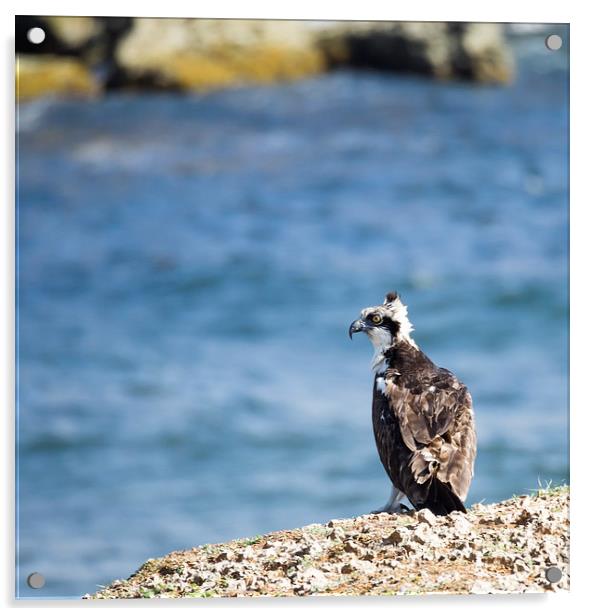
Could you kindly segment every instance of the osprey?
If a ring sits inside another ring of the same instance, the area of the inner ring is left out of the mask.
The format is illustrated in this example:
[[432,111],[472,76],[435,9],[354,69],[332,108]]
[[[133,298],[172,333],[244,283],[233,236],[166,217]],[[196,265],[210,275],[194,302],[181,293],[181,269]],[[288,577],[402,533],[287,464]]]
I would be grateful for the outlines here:
[[375,513],[402,511],[401,501],[405,495],[417,510],[428,508],[435,514],[443,515],[455,510],[465,512],[464,502],[472,479],[476,448],[476,437],[471,396],[467,388],[449,371],[434,364],[419,348],[411,337],[412,326],[407,316],[407,309],[396,292],[389,292],[382,305],[363,309],[360,317],[350,325],[349,336],[357,332],[365,332],[373,344],[375,351],[372,364],[374,374],[372,413],[373,430],[380,459],[392,483],[391,495],[386,505]]

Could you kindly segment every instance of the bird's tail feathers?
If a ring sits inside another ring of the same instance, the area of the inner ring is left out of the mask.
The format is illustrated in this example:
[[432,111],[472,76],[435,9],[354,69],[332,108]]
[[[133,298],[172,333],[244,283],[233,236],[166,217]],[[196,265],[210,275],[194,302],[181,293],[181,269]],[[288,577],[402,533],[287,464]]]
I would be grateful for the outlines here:
[[434,477],[431,481],[427,495],[427,499],[423,502],[415,506],[417,510],[428,508],[436,515],[446,515],[453,511],[460,511],[466,514],[466,508],[458,496],[454,493],[450,487]]

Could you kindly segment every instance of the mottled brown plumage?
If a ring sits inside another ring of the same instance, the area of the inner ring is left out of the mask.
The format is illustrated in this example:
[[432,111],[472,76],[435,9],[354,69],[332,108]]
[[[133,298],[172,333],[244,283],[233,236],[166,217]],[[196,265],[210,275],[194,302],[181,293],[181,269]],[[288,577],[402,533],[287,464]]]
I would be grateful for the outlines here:
[[437,514],[445,514],[453,510],[465,511],[463,503],[467,495],[472,477],[476,450],[476,438],[471,396],[466,387],[450,371],[436,366],[417,346],[409,335],[412,328],[407,318],[406,309],[399,297],[388,295],[383,305],[363,310],[361,319],[352,324],[350,332],[366,331],[376,347],[372,412],[373,428],[380,459],[394,487],[408,497],[413,506],[418,509],[427,507]]

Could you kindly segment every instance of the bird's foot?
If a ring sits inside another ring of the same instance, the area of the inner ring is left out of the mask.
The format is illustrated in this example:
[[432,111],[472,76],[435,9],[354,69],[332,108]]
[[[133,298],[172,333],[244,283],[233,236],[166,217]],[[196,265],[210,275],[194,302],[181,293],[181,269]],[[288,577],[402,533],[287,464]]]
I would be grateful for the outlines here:
[[386,506],[380,509],[371,511],[371,514],[388,513],[398,514],[399,513],[405,513],[410,511],[410,508],[405,505],[401,503],[399,503],[394,506]]

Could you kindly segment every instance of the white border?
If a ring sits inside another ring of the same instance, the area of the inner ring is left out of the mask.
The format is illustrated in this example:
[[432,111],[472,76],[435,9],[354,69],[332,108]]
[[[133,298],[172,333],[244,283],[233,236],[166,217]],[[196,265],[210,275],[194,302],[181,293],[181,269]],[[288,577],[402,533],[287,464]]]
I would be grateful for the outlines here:
[[[439,610],[498,612],[502,609],[513,613],[536,609],[541,613],[558,613],[560,609],[575,607],[580,600],[588,601],[591,565],[591,502],[593,465],[588,454],[594,449],[590,439],[593,433],[591,387],[592,318],[588,291],[591,285],[593,230],[590,211],[594,205],[592,190],[592,120],[591,69],[592,47],[590,9],[587,2],[575,0],[558,3],[548,2],[498,0],[489,4],[473,1],[376,2],[358,3],[301,1],[289,4],[262,0],[219,0],[211,4],[172,0],[162,4],[111,0],[80,2],[51,1],[27,1],[13,3],[2,24],[6,54],[2,67],[5,92],[1,134],[7,136],[2,151],[6,208],[0,234],[2,261],[0,270],[2,294],[3,349],[0,374],[5,422],[2,441],[2,459],[8,461],[1,475],[5,503],[11,503],[14,488],[13,399],[14,239],[14,70],[12,54],[14,42],[14,14],[169,16],[278,18],[285,19],[387,19],[421,21],[498,21],[502,22],[571,23],[571,355],[571,421],[572,545],[571,550],[572,589],[569,594],[538,596],[458,597],[423,597],[297,600],[279,602],[271,600],[241,600],[230,602],[139,602],[127,607],[183,607],[222,611],[239,607],[249,611],[268,609],[300,610],[306,607],[315,611],[336,608],[343,610],[412,610],[423,615]],[[5,572],[0,576],[1,594],[5,606],[26,609],[45,606],[49,610],[81,609],[80,602],[13,602],[14,579]],[[13,508],[4,506],[2,544],[8,573],[13,565],[12,543],[8,539],[13,532]],[[91,609],[120,609],[120,602],[111,602],[109,606],[84,604]]]
[[547,22],[554,23],[568,22],[578,5],[570,2],[544,4],[533,0],[514,1],[510,0],[500,0],[488,5],[478,2],[454,0],[443,2],[436,0],[426,0],[422,3],[381,1],[350,3],[334,1],[301,0],[292,4],[261,0],[251,0],[247,2],[239,0],[218,0],[212,3],[201,3],[179,0],[169,0],[165,3],[154,3],[108,0],[101,2],[84,2],[53,0],[50,4],[46,1],[23,1],[18,3],[16,10],[22,14],[151,16],[184,17],[207,17],[283,19],[339,19],[362,20],[445,21],[489,21],[543,23]]

